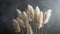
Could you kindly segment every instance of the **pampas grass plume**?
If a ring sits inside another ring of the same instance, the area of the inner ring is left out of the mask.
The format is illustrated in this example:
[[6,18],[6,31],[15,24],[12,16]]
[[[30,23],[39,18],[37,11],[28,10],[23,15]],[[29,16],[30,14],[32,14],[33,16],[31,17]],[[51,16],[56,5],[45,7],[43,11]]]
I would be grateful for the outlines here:
[[49,11],[45,12],[43,20],[44,24],[46,24],[48,22],[51,15],[51,11],[53,10],[47,10]]
[[23,12],[23,18],[24,16],[23,20],[26,27],[27,27],[28,23],[29,23],[27,14],[25,13],[27,12]]
[[17,18],[18,23],[19,21],[20,26],[25,28],[25,26],[23,20],[18,17]]
[[13,19],[13,29],[15,29],[15,32],[20,32],[21,31],[20,28],[18,21],[15,19]]
[[41,12],[38,6],[37,6],[35,10],[34,16],[34,20],[36,23],[39,30],[42,26],[43,20],[43,12]]
[[38,29],[40,29],[43,25],[42,26],[43,22],[43,12],[41,10],[39,20]]
[[29,24],[28,16],[27,16],[26,12],[23,12],[24,18],[24,23],[27,29],[27,34],[33,34],[32,30]]
[[27,14],[30,20],[31,22],[34,17],[34,10],[32,6],[28,4]]
[[17,10],[18,17],[21,19],[23,19],[23,14],[22,13],[19,9],[15,9]]
[[34,20],[38,26],[39,21],[40,11],[38,7],[36,7],[34,15]]

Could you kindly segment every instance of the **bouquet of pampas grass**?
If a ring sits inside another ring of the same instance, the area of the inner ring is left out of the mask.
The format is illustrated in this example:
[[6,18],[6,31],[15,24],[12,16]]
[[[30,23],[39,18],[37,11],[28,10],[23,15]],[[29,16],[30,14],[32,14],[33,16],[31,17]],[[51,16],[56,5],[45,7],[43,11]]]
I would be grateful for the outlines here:
[[22,11],[24,12],[22,13],[23,12],[18,9],[16,9],[18,14],[16,19],[13,19],[13,28],[14,28],[16,32],[21,32],[21,29],[19,28],[23,27],[27,29],[27,34],[33,34],[33,31],[31,25],[30,26],[29,21],[34,21],[36,25],[38,28],[39,29],[45,24],[48,22],[51,15],[51,10],[48,10],[48,11],[44,13],[40,10],[38,6],[37,5],[35,9],[30,5],[28,3],[28,7],[26,11]]

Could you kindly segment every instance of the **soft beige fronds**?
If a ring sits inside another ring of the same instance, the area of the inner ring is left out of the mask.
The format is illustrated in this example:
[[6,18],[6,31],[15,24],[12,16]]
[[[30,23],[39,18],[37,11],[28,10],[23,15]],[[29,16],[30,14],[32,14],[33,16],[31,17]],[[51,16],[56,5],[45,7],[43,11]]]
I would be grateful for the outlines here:
[[34,16],[34,20],[38,26],[39,23],[40,18],[39,20],[40,17],[40,10],[38,6],[37,6],[35,10]]
[[38,6],[37,5],[35,9],[34,10],[32,6],[28,4],[28,8],[25,13],[25,11],[23,11],[23,13],[18,9],[16,9],[18,14],[17,19],[13,19],[13,28],[14,28],[16,32],[20,32],[20,26],[25,27],[27,30],[27,34],[33,34],[33,33],[30,23],[29,25],[29,21],[35,21],[36,24],[39,30],[43,25],[44,24],[46,24],[48,22],[51,15],[51,10],[48,10],[47,13],[46,11],[44,15],[42,11],[41,12]]
[[28,17],[25,11],[23,12],[23,16],[24,26],[25,24],[26,28],[29,23]]
[[51,15],[51,11],[53,10],[47,10],[49,11],[45,12],[43,20],[44,24],[46,24],[48,22]]
[[43,12],[41,10],[39,18],[40,17],[39,19],[38,28],[39,30],[43,25],[42,26],[43,22]]
[[25,26],[23,20],[18,17],[17,18],[18,23],[19,21],[20,26],[24,27],[25,29]]
[[18,15],[18,17],[21,19],[23,19],[23,15],[21,11],[17,9],[16,8]]
[[31,22],[34,17],[34,10],[32,6],[28,4],[27,14],[30,20]]
[[20,27],[17,20],[15,19],[13,19],[13,29],[15,29],[15,32],[20,32],[20,30],[21,32]]
[[23,15],[24,19],[23,19],[25,27],[27,28],[27,34],[32,34],[32,31],[30,25],[29,27],[29,22],[28,17],[26,13],[27,12],[23,12]]

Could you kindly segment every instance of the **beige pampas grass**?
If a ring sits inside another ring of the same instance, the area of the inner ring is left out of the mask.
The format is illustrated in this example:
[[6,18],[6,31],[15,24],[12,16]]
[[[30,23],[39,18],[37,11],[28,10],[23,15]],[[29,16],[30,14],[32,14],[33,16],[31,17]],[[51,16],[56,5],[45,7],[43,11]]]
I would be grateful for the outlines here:
[[18,14],[18,17],[21,19],[23,19],[23,15],[21,11],[18,9],[16,9]]
[[27,12],[23,12],[23,19],[25,27],[27,27],[29,23],[28,17],[26,13]]
[[[25,11],[22,13],[17,9],[18,14],[17,21],[20,22],[20,26],[22,24],[23,27],[24,25],[26,29],[27,27],[27,34],[33,34],[33,32],[31,26],[29,25],[29,21],[27,13]],[[21,16],[20,17],[20,15],[21,15]],[[22,16],[24,17],[21,17]]]
[[17,8],[17,11],[19,19],[21,19],[20,21],[21,23],[21,20],[22,20],[26,28],[26,25],[27,27],[29,20],[28,22],[28,17],[25,11],[23,11],[23,13],[19,10]]
[[47,10],[49,11],[45,12],[43,19],[44,24],[46,24],[48,22],[51,15],[51,11],[53,10]]
[[[23,13],[19,10],[17,8],[18,17],[23,21],[25,26],[27,25],[28,21],[28,17],[25,11]],[[20,22],[21,22],[21,21],[20,20]]]
[[37,6],[35,10],[34,16],[34,20],[36,23],[38,27],[39,30],[42,26],[43,20],[43,12],[41,12],[38,6]]
[[40,16],[39,20],[38,29],[40,29],[43,25],[42,26],[43,22],[43,12],[40,12]]
[[34,10],[32,6],[28,4],[27,14],[29,18],[29,22],[30,20],[31,22],[34,17]]
[[27,34],[33,34],[33,32],[30,25],[29,24],[28,16],[27,16],[26,12],[23,12],[23,15],[24,19],[23,19],[25,26],[27,29]]
[[34,21],[36,24],[39,30],[44,24],[46,24],[48,22],[51,15],[51,10],[49,10],[43,14],[43,13],[39,8],[37,5],[35,9],[34,10],[32,6],[28,4],[28,8],[25,13],[25,11],[23,11],[23,13],[18,9],[16,9],[18,14],[16,19],[13,19],[13,28],[14,28],[16,32],[20,32],[20,30],[21,32],[20,27],[23,27],[27,29],[27,34],[33,34],[33,33],[30,23],[29,25],[29,21]]
[[40,16],[39,18],[40,14],[40,11],[38,7],[36,7],[34,15],[34,20],[38,26],[39,20]]
[[20,26],[25,28],[25,26],[23,20],[18,17],[17,18],[16,20],[18,21]]
[[18,21],[15,19],[13,19],[13,29],[15,29],[15,32],[20,32],[21,31],[20,28]]

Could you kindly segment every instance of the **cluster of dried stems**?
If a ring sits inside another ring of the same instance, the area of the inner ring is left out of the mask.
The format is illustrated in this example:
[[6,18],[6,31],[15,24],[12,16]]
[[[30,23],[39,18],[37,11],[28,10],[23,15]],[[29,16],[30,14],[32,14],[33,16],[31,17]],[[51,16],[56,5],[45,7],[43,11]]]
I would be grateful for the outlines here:
[[23,12],[17,9],[17,11],[18,15],[16,19],[13,19],[13,23],[14,21],[13,25],[16,32],[20,32],[22,30],[19,28],[23,27],[27,29],[27,34],[33,34],[33,33],[30,23],[29,25],[29,21],[34,21],[38,28],[39,29],[44,25],[42,24],[46,24],[48,22],[51,15],[51,10],[49,10],[43,14],[42,10],[41,12],[38,6],[37,5],[35,9],[30,5],[28,3],[28,7],[26,11],[22,11],[24,12],[22,13]]

